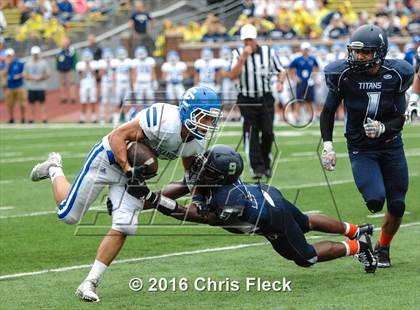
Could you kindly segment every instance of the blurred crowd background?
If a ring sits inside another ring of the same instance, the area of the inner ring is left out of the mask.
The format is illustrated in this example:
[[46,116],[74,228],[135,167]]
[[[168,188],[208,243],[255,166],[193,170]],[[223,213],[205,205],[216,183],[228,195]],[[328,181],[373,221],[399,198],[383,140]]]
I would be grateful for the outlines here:
[[[314,83],[320,86],[315,102],[322,106],[322,66],[335,59],[346,57],[346,39],[360,25],[373,23],[386,30],[391,42],[389,56],[413,62],[415,51],[420,43],[420,1],[411,0],[347,1],[297,0],[189,1],[190,16],[184,12],[185,8],[176,7],[176,1],[84,0],[2,0],[0,7],[0,65],[2,90],[0,95],[2,99],[10,86],[7,69],[12,62],[22,62],[21,82],[16,84],[25,89],[24,63],[33,57],[33,46],[39,48],[39,58],[46,58],[49,69],[45,90],[62,89],[60,101],[78,102],[77,93],[80,76],[76,69],[84,48],[90,48],[96,62],[102,58],[102,49],[122,47],[127,51],[127,58],[136,59],[135,50],[140,46],[144,46],[149,57],[153,57],[156,64],[154,69],[157,85],[155,98],[168,99],[166,90],[167,78],[161,69],[170,51],[175,51],[179,62],[185,62],[185,71],[182,75],[182,84],[186,87],[200,82],[194,76],[198,72],[194,62],[201,57],[203,48],[209,47],[213,50],[212,58],[223,59],[219,51],[224,47],[233,48],[241,43],[239,39],[240,28],[246,24],[254,24],[258,31],[258,39],[267,42],[275,49],[284,67],[288,68],[293,59],[302,54],[301,42],[310,43],[310,53],[319,60],[319,77],[314,77]],[[25,116],[24,106],[28,96],[20,95],[14,99],[13,107],[20,106],[23,120],[35,118]],[[63,54],[71,58],[64,71],[59,64],[59,59]],[[221,92],[224,76],[215,74],[215,86]],[[216,71],[226,71],[226,63],[220,61],[215,63]],[[283,94],[288,91],[283,89],[281,94],[276,94],[277,101],[286,100],[290,94]],[[101,76],[96,69],[98,93]],[[291,76],[289,86],[293,87],[295,77]],[[41,118],[46,121],[48,112]],[[194,16],[194,9],[199,13]]]

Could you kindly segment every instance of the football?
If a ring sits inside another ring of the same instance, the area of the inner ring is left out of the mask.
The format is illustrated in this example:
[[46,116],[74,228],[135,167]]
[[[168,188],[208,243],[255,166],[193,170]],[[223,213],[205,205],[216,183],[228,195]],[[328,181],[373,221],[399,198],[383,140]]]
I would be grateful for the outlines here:
[[133,142],[129,144],[128,143],[127,154],[128,161],[131,167],[145,165],[147,166],[147,175],[155,175],[158,170],[158,161],[155,152],[147,145],[143,143],[139,142]]

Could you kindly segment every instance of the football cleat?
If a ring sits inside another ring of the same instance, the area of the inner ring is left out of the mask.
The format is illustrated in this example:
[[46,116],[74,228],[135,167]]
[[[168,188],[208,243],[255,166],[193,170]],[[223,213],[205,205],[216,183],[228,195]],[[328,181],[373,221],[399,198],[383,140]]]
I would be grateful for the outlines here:
[[97,294],[96,293],[96,289],[99,283],[88,280],[84,280],[79,286],[76,290],[75,294],[83,300],[85,301],[94,302],[99,302],[100,300]]
[[365,232],[359,239],[359,243],[360,247],[359,252],[357,255],[358,260],[364,265],[364,271],[367,273],[373,273],[376,271],[377,265],[377,260],[373,253],[371,242],[369,235]]
[[352,237],[349,237],[349,239],[354,240],[354,239],[358,239],[365,233],[371,236],[373,235],[373,231],[374,227],[372,224],[361,224],[363,225],[358,225],[359,230],[358,231],[356,235]]
[[62,159],[60,154],[58,153],[53,152],[48,155],[48,159],[45,161],[34,166],[31,172],[30,177],[32,181],[36,182],[44,179],[49,178],[49,168],[52,167],[62,167]]
[[390,254],[390,248],[389,246],[385,247],[382,247],[377,243],[374,250],[375,255],[377,258],[378,263],[378,268],[387,268],[391,267]]

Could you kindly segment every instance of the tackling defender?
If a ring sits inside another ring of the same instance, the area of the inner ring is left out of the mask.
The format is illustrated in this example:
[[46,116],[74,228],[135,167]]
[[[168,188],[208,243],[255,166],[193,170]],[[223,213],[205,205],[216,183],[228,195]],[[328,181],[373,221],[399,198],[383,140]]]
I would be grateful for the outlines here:
[[375,248],[375,252],[378,257],[378,267],[390,267],[391,263],[389,254],[390,244],[400,225],[405,209],[405,196],[408,189],[408,171],[401,134],[404,123],[405,101],[405,92],[411,84],[413,76],[413,69],[406,61],[395,59],[385,59],[388,47],[387,35],[379,27],[372,25],[365,25],[360,27],[352,34],[348,48],[348,60],[338,60],[328,65],[325,69],[326,80],[329,90],[320,120],[321,135],[324,142],[324,147],[322,155],[322,163],[325,170],[334,170],[336,158],[332,142],[335,112],[343,99],[347,117],[345,133],[352,170],[355,182],[366,203],[367,208],[373,213],[380,212],[383,208],[386,199],[387,207],[378,243]]
[[[126,195],[126,187],[131,179],[147,178],[142,167],[131,167],[127,160],[127,143],[131,141],[140,141],[150,147],[160,159],[174,159],[181,156],[186,173],[188,172],[194,155],[202,152],[205,146],[204,139],[208,132],[216,129],[221,109],[221,105],[216,93],[211,89],[204,87],[192,87],[184,94],[178,106],[162,103],[157,103],[141,111],[135,119],[122,125],[104,137],[90,152],[80,172],[72,185],[68,182],[63,173],[61,157],[58,153],[51,153],[46,161],[35,166],[31,173],[31,179],[35,181],[50,178],[52,182],[54,197],[58,207],[58,218],[66,224],[77,224],[98,196],[105,186],[109,185],[109,197],[115,207],[112,211],[112,227],[99,246],[94,264],[86,279],[81,283],[76,292],[82,299],[93,301],[99,301],[96,289],[100,278],[119,252],[128,236],[136,233],[139,212],[143,209],[144,200],[135,198],[131,194]],[[167,189],[167,196],[176,198],[176,193]],[[188,188],[184,185],[183,194],[188,193]],[[130,192],[133,188],[128,186],[127,191]]]
[[[156,205],[159,211],[178,219],[220,226],[230,232],[239,234],[250,233],[255,233],[265,236],[270,242],[274,250],[286,259],[294,261],[298,266],[309,267],[318,262],[329,261],[343,256],[358,255],[359,260],[364,266],[364,270],[369,273],[374,273],[376,269],[376,262],[371,245],[369,234],[372,234],[373,226],[369,224],[358,226],[353,224],[340,222],[326,216],[313,214],[305,215],[296,207],[284,198],[282,194],[278,189],[264,184],[258,185],[243,184],[239,177],[243,170],[243,162],[239,153],[227,145],[215,145],[203,154],[196,156],[190,170],[190,179],[195,181],[194,191],[198,190],[202,196],[198,200],[202,203],[194,203],[186,207],[180,206],[174,200],[171,205],[165,201]],[[318,242],[313,245],[307,243],[304,234],[310,231],[317,231],[346,235],[349,239],[343,242],[323,241]],[[148,188],[144,186],[142,196],[150,195]]]

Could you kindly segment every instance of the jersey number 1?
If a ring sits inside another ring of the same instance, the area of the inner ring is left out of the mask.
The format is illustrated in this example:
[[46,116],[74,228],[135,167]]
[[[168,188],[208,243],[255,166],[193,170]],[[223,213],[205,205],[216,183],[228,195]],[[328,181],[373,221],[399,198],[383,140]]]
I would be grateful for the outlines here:
[[381,94],[381,92],[367,92],[367,95],[369,99],[367,108],[366,115],[365,119],[369,118],[374,119],[376,118],[376,115],[378,110]]

